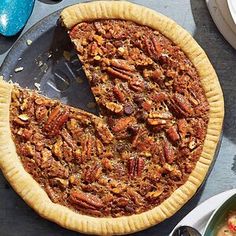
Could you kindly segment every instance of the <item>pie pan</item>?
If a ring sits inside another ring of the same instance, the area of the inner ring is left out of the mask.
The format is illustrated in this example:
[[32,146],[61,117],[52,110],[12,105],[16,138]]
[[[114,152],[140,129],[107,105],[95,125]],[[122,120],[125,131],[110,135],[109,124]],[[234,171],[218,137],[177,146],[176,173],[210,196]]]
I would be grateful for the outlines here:
[[[211,121],[211,130],[209,135],[213,137],[201,162],[196,168],[189,184],[184,186],[173,194],[173,198],[169,201],[165,202],[164,207],[150,213],[152,217],[147,217],[147,215],[140,216],[136,215],[132,219],[128,217],[122,219],[108,219],[108,223],[104,223],[103,219],[92,219],[80,216],[83,220],[83,224],[79,225],[80,219],[72,217],[72,214],[67,211],[63,219],[59,219],[51,210],[50,214],[43,209],[39,210],[40,198],[38,198],[36,205],[25,194],[16,183],[13,184],[17,192],[23,197],[25,201],[43,216],[67,228],[87,233],[106,234],[121,234],[133,232],[144,229],[159,222],[172,215],[192,197],[203,181],[213,159],[216,148],[220,135],[223,118],[223,108],[222,110],[223,100],[221,90],[219,84],[215,80],[217,78],[213,69],[204,53],[188,33],[174,23],[174,22],[163,16],[141,8],[145,17],[152,16],[149,20],[153,17],[162,21],[167,24],[166,27],[174,28],[172,37],[177,39],[173,41],[180,44],[184,47],[188,56],[192,59],[199,69],[199,74],[204,80],[205,86],[211,81],[213,82],[207,90],[208,94],[217,89],[216,97],[213,95],[211,102],[215,104],[214,106],[220,108],[215,111],[217,117],[219,112],[219,120],[213,118],[214,122]],[[28,58],[22,49],[18,51],[16,43],[2,67],[2,73],[6,78],[18,83],[25,87],[27,86],[32,88],[37,87],[40,81],[42,92],[49,97],[58,98],[74,106],[77,105],[84,109],[96,113],[96,109],[92,109],[91,103],[94,102],[92,96],[84,104],[85,96],[82,96],[83,107],[74,100],[71,89],[75,87],[73,83],[82,84],[87,84],[78,77],[82,71],[78,67],[79,63],[77,59],[70,61],[70,66],[66,59],[62,57],[63,65],[67,68],[69,75],[65,75],[64,69],[62,70],[56,67],[61,62],[57,53],[66,55],[64,50],[60,53],[59,48],[55,46],[59,40],[58,35],[49,50],[43,51],[39,58],[35,49]],[[41,38],[45,43],[46,28],[40,26],[41,34],[45,34],[42,38],[38,37],[33,34],[30,37],[30,31],[21,38],[21,42],[27,44],[27,40],[31,40],[34,43],[21,47],[25,49],[25,53],[37,43],[37,50]],[[103,4],[109,8],[121,3],[115,2],[111,3],[99,2],[99,4]],[[36,71],[32,71],[32,60],[37,55],[35,63]],[[3,172],[9,180],[12,178],[6,170],[3,165]],[[132,14],[133,6],[123,2],[123,7],[127,6]],[[187,43],[197,47],[187,49],[187,46],[182,45]],[[19,59],[12,63],[14,57],[10,54],[15,51],[15,57]],[[97,224],[101,223],[98,230],[91,223]],[[178,33],[182,33],[185,37],[181,38],[177,37]],[[70,67],[74,68],[78,74],[75,74]],[[138,21],[147,18],[141,16]],[[25,78],[29,77],[34,78],[29,81]],[[27,72],[26,68],[30,68],[30,72]],[[55,27],[53,32],[60,28]],[[168,35],[168,29],[164,32]],[[215,125],[219,128],[215,131]],[[61,207],[60,213],[64,213]],[[216,136],[213,131],[217,132]],[[58,16],[58,12],[54,14]],[[51,21],[47,24],[51,25]],[[74,80],[70,80],[71,76]],[[69,99],[65,96],[68,95]]]

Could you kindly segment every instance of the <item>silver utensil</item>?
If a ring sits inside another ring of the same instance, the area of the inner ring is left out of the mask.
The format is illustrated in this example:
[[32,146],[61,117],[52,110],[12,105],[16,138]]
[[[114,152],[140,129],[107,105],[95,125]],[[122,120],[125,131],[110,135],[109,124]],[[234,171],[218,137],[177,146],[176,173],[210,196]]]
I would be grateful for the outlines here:
[[176,229],[175,230],[172,235],[173,236],[202,236],[195,228],[188,226],[181,226]]

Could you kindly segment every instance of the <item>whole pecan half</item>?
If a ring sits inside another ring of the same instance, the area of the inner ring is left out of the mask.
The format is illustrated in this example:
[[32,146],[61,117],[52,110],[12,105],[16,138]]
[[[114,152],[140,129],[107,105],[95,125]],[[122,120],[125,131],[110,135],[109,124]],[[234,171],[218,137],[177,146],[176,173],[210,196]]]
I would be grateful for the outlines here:
[[171,105],[175,112],[185,116],[186,117],[193,115],[194,111],[191,104],[190,103],[186,97],[181,94],[177,93],[175,93],[172,98],[172,103]]
[[142,172],[144,168],[145,162],[144,164],[144,159],[139,157],[137,158],[130,158],[128,162],[128,171],[129,175],[131,178],[136,177],[140,177],[142,174]]
[[155,48],[151,39],[147,37],[145,37],[144,42],[145,48],[148,54],[152,59],[157,60],[158,58],[156,54],[156,52]]
[[110,63],[111,63],[112,66],[123,70],[130,71],[135,71],[135,67],[134,66],[129,64],[126,60],[118,59],[111,59]]
[[92,210],[98,209],[102,207],[103,207],[103,201],[102,203],[101,199],[94,195],[87,193],[82,192],[78,190],[76,191],[72,191],[70,194],[69,199],[72,204],[76,204],[80,207],[87,209],[94,209]]
[[50,135],[58,135],[61,131],[61,129],[66,122],[67,122],[69,117],[68,112],[61,107],[60,106],[56,106],[51,112],[47,120],[47,121],[44,126],[44,130]]
[[174,150],[171,144],[167,141],[166,141],[164,145],[164,152],[165,158],[167,161],[167,162],[171,164],[172,163],[173,163],[176,157],[175,156]]
[[124,80],[128,81],[129,80],[132,78],[132,73],[131,75],[127,74],[127,71],[126,73],[123,71],[118,69],[114,69],[110,67],[109,66],[106,70],[108,74],[114,77]]
[[94,144],[94,138],[89,134],[85,134],[85,135],[82,140],[81,144],[82,150],[80,157],[80,163],[82,163],[86,160],[91,158],[92,153]]

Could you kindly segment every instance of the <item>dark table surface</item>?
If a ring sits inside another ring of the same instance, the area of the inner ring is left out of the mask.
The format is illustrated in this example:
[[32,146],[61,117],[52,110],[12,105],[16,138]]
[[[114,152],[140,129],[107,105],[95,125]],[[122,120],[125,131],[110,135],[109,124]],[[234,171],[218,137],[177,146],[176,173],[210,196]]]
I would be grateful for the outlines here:
[[[145,231],[135,234],[138,235],[154,235],[163,236],[168,235],[175,225],[191,210],[203,201],[219,193],[236,187],[236,95],[236,51],[226,42],[217,29],[212,20],[204,0],[149,0],[145,1],[140,0],[131,2],[139,3],[156,10],[170,17],[190,32],[207,53],[218,74],[224,94],[226,111],[221,148],[215,164],[206,182],[193,199],[188,202],[179,212],[169,219],[160,224]],[[79,234],[62,228],[53,223],[43,219],[27,206],[21,198],[14,192],[0,172],[0,236],[7,236],[68,236],[79,235]],[[42,0],[36,0],[34,9],[31,17],[24,29],[19,35],[11,38],[5,38],[0,35],[0,66],[11,47],[16,40],[35,23],[47,15],[65,6],[79,2],[78,0],[66,0],[62,1]]]

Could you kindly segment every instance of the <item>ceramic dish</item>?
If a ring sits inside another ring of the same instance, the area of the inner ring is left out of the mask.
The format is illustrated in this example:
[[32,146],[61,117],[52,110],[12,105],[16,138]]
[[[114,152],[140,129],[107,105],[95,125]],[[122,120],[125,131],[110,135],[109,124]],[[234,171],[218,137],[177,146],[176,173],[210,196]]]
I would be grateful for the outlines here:
[[[222,227],[224,225],[227,223],[227,219],[229,216],[229,215],[231,212],[236,210],[236,193],[235,193],[224,202],[221,206],[216,209],[208,221],[206,228],[203,234],[205,236],[214,236],[218,235],[219,231]],[[228,230],[227,233],[224,235],[230,235],[228,236],[232,235],[228,233]]]
[[214,211],[220,207],[224,202],[232,196],[236,194],[236,189],[232,189],[214,196],[205,201],[198,206],[194,209],[179,222],[173,230],[170,235],[171,236],[175,229],[181,226],[186,225],[196,228],[200,233],[204,233],[207,223],[211,217]]

